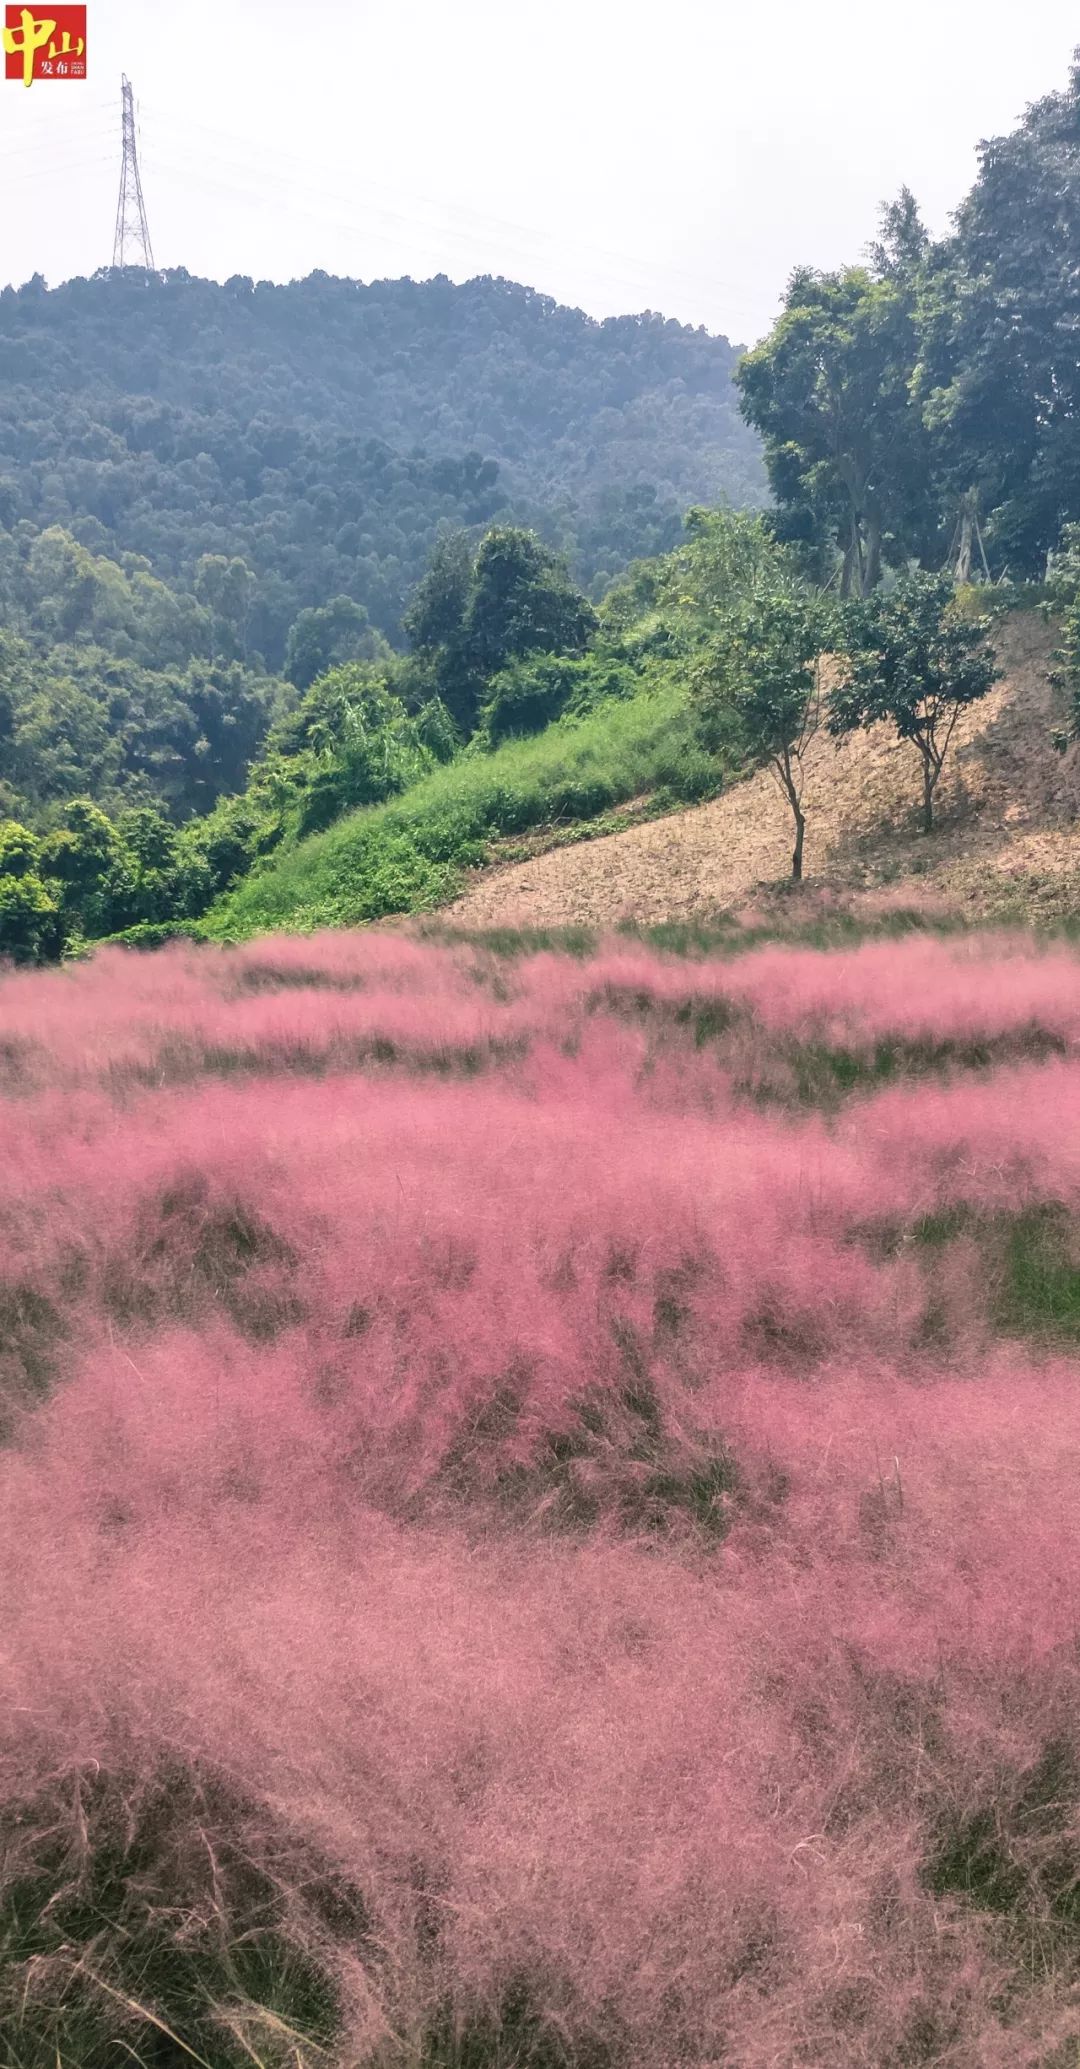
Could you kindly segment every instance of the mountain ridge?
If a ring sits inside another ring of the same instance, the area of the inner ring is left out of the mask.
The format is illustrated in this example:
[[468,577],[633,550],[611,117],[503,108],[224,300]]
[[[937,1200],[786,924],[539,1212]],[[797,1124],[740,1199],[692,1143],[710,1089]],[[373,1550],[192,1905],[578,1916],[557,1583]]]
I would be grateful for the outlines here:
[[109,270],[49,290],[41,278],[0,293],[0,525],[64,526],[95,552],[140,553],[164,580],[186,583],[203,552],[244,556],[269,592],[284,584],[288,597],[266,598],[256,643],[275,667],[286,613],[347,593],[393,638],[406,590],[418,577],[441,524],[481,525],[500,513],[534,526],[595,587],[628,563],[671,546],[686,508],[695,503],[763,504],[767,496],[757,437],[741,419],[733,376],[739,350],[725,339],[651,313],[597,320],[522,285],[484,276],[458,287],[446,279],[361,283],[317,273],[283,286],[234,276],[222,286],[176,271],[151,278]]

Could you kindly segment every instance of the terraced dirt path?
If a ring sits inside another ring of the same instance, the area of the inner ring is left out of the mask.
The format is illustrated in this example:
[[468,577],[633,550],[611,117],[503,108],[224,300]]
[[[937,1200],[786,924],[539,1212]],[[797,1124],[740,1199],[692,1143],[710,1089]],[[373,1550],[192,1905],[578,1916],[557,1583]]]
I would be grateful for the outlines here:
[[[929,842],[917,832],[920,780],[917,752],[878,727],[839,746],[826,738],[814,748],[807,783],[807,877],[854,890],[915,881],[922,892],[973,914],[1007,912],[1016,906],[1048,919],[1080,908],[1080,752],[1057,755],[1050,739],[1064,708],[1046,678],[1053,633],[1038,617],[1023,615],[1006,621],[998,649],[1006,679],[959,722],[938,798],[939,829]],[[710,803],[600,839],[539,854],[527,861],[480,870],[446,917],[465,927],[614,924],[627,918],[647,924],[723,910],[789,873],[792,839],[788,810],[771,776],[761,772]]]

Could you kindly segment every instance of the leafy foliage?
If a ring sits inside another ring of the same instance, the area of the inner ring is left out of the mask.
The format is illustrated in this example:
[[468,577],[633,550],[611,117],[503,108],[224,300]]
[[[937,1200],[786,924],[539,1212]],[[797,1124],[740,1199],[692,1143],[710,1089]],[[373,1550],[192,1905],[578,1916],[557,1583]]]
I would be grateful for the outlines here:
[[1040,574],[1065,522],[1080,519],[1080,384],[1074,338],[1080,253],[1080,66],[1074,61],[1067,88],[1032,105],[1014,133],[981,144],[979,177],[956,217],[955,236],[933,254],[921,296],[920,347],[914,382],[939,451],[939,474],[952,498],[974,488],[986,517],[988,545],[997,562],[1021,576]]
[[914,294],[911,280],[898,271],[878,279],[862,268],[828,274],[799,269],[789,286],[783,314],[769,337],[741,362],[737,374],[745,415],[763,435],[771,487],[781,508],[780,536],[834,545],[842,554],[841,595],[870,593],[880,579],[884,554],[901,561],[934,534],[927,433],[910,393],[909,376],[916,348]]
[[802,878],[805,827],[803,758],[823,722],[822,657],[834,640],[835,614],[824,599],[791,578],[779,554],[769,580],[760,580],[750,596],[736,599],[720,617],[717,633],[692,679],[692,696],[702,737],[709,748],[731,744],[736,724],[751,757],[766,764],[775,776],[791,810],[796,831],[791,873],[796,882]]
[[487,532],[474,555],[461,535],[441,541],[407,614],[406,626],[416,651],[430,669],[438,695],[465,735],[474,731],[488,682],[514,660],[537,652],[573,656],[582,654],[598,624],[594,610],[572,583],[563,564],[530,533],[505,525]]
[[65,930],[58,904],[36,871],[25,871],[18,874],[0,874],[0,953],[17,963],[47,960],[59,954],[64,944]]
[[[734,753],[725,760],[695,752],[694,733],[683,690],[653,684],[632,697],[608,699],[582,718],[567,717],[532,738],[508,738],[495,752],[471,751],[422,779],[398,798],[346,816],[324,833],[298,843],[278,839],[263,863],[239,869],[233,890],[209,914],[205,925],[211,934],[232,938],[272,929],[348,925],[437,904],[453,893],[463,869],[483,863],[492,841],[570,822],[595,820],[614,806],[651,791],[663,791],[669,805],[713,792],[738,765]],[[207,825],[221,825],[232,808],[224,806]],[[256,845],[262,837],[256,824],[250,837]]]
[[1014,132],[979,145],[979,174],[946,239],[930,241],[908,189],[882,211],[882,229],[867,266],[822,273],[800,266],[790,281],[782,314],[768,338],[744,359],[738,371],[744,414],[762,432],[779,536],[802,543],[810,569],[823,578],[838,569],[842,590],[866,595],[888,564],[901,571],[913,557],[930,569],[951,558],[963,580],[986,554],[990,574],[1039,577],[1066,524],[1080,520],[1080,383],[1075,345],[1080,269],[1080,55],[1065,90],[1034,103]]
[[933,798],[960,712],[986,695],[1000,675],[987,640],[991,619],[967,615],[958,600],[950,577],[911,574],[891,589],[848,609],[845,627],[845,672],[831,699],[830,730],[838,735],[884,720],[894,725],[899,738],[915,745],[923,765],[923,831],[933,830]]
[[360,659],[371,660],[388,657],[388,645],[371,626],[366,609],[346,596],[339,596],[324,606],[301,611],[290,630],[286,648],[284,675],[302,692],[331,669],[346,662]]
[[1069,723],[1055,738],[1055,745],[1064,750],[1070,739],[1080,738],[1080,522],[1065,526],[1058,550],[1050,557],[1046,587],[1048,604],[1059,614],[1061,636],[1060,645],[1054,657],[1057,664],[1054,679],[1057,687],[1065,690],[1070,701]]
[[607,645],[600,643],[583,656],[552,653],[517,658],[490,680],[480,715],[480,730],[486,742],[495,748],[507,739],[535,734],[564,716],[583,717],[609,700],[629,698],[641,689],[641,675],[626,657],[619,642]]
[[0,559],[0,607],[9,629],[0,629],[0,804],[15,814],[45,819],[63,800],[87,793],[114,810],[128,803],[155,803],[178,819],[209,809],[220,795],[241,787],[275,712],[288,697],[286,687],[244,663],[212,613],[132,569],[87,554],[59,530],[19,541],[20,551]]

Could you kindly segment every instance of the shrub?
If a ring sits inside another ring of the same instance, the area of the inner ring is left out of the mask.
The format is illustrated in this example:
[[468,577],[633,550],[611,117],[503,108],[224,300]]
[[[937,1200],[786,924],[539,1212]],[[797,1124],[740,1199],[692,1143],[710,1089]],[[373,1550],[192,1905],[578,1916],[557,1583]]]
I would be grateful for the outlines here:
[[536,734],[565,715],[582,718],[611,700],[625,700],[641,689],[641,677],[616,653],[600,648],[580,657],[572,655],[540,655],[517,660],[493,678],[480,714],[480,732],[489,745],[496,748],[506,739]]
[[47,960],[59,953],[65,937],[64,923],[58,905],[36,873],[24,872],[17,875],[0,874],[0,957],[9,957],[17,963],[30,963]]

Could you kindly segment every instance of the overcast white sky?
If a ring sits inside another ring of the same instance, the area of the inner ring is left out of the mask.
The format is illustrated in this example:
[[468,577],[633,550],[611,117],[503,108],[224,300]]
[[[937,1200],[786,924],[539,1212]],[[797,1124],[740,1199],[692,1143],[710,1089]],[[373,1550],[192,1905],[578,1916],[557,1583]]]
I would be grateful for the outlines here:
[[1064,84],[1080,21],[1074,0],[985,0],[980,10],[928,0],[860,7],[839,0],[403,0],[89,0],[86,83],[0,83],[0,283],[43,272],[50,284],[110,262],[118,180],[120,73],[133,78],[139,109],[144,185],[157,264],[222,278],[235,271],[282,281],[318,268],[359,277],[507,274],[599,315],[653,308],[748,343],[767,329],[792,266],[854,261],[875,230],[877,205],[907,181],[937,232],[973,179],[977,139],[1009,129],[1028,101]]

